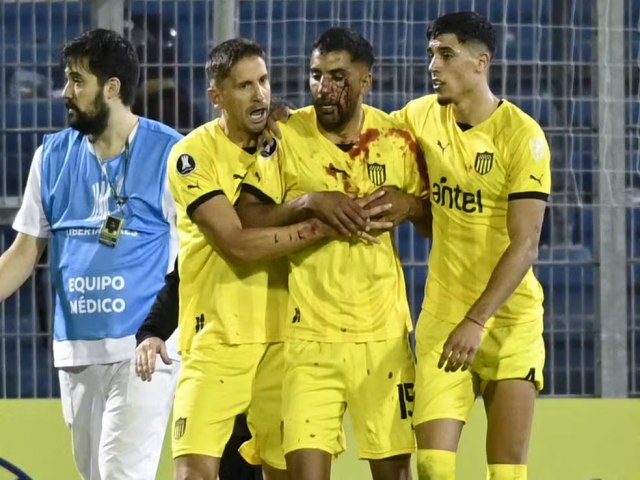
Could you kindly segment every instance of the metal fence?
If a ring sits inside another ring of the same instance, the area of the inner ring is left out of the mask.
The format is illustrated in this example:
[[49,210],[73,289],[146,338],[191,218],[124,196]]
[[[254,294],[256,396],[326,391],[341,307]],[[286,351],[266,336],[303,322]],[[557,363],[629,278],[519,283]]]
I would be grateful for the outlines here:
[[[308,55],[312,40],[329,25],[344,24],[361,31],[375,46],[374,88],[367,101],[387,112],[429,91],[426,67],[426,22],[441,14],[457,10],[474,10],[487,16],[499,28],[499,48],[492,72],[492,89],[520,106],[540,122],[553,146],[553,194],[544,229],[537,272],[546,292],[545,339],[548,351],[545,395],[634,396],[640,395],[640,159],[638,155],[640,114],[639,55],[640,0],[577,2],[566,0],[303,0],[126,0],[4,1],[0,5],[0,248],[4,251],[14,238],[9,226],[18,204],[32,155],[43,134],[65,126],[64,109],[59,97],[64,79],[57,58],[64,42],[91,26],[104,26],[124,32],[136,45],[143,63],[143,78],[135,109],[186,132],[214,115],[207,99],[203,65],[207,51],[221,40],[237,34],[258,40],[267,49],[273,93],[301,106],[309,102],[307,83]],[[46,397],[59,395],[50,352],[51,296],[45,263],[19,293],[0,305],[0,397]],[[397,238],[405,269],[412,312],[417,319],[424,289],[428,243],[408,225],[400,226]]]

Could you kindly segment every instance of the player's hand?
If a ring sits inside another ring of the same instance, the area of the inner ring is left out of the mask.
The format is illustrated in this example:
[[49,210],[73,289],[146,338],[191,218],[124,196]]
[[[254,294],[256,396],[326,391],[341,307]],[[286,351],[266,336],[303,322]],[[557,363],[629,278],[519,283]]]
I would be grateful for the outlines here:
[[[309,233],[311,233],[321,238],[342,238],[343,236],[334,228],[328,224],[316,218],[312,218],[304,222],[303,230],[298,233],[302,237]],[[364,231],[357,232],[357,237],[363,241],[372,244],[377,244],[381,243],[379,239],[373,235]]]
[[[392,207],[392,203],[381,203],[379,202],[374,205],[372,203],[385,195],[385,191],[379,188],[377,191],[366,197],[356,199],[359,206],[363,209],[368,217],[365,232],[369,232],[375,230],[389,230],[394,227],[392,222],[376,219],[384,213],[390,210]],[[349,195],[352,199],[357,197]]]
[[[387,228],[392,228],[398,225],[410,217],[411,213],[416,207],[416,203],[421,201],[418,197],[405,193],[395,187],[383,187],[375,191],[371,196],[365,197],[363,207],[367,216],[369,216],[373,222],[380,222],[391,226]],[[380,206],[388,206],[388,207],[380,211]]]
[[443,369],[447,372],[454,372],[460,369],[465,372],[470,367],[474,360],[481,343],[482,335],[484,330],[483,326],[466,317],[455,328],[450,334],[444,344],[443,351],[438,363],[438,368]]
[[170,365],[172,362],[167,353],[165,342],[157,337],[148,337],[136,348],[136,374],[140,377],[142,381],[151,381],[153,373],[155,372],[156,356],[159,354],[162,360],[166,365]]
[[269,114],[265,128],[261,133],[258,139],[258,145],[261,149],[272,144],[274,140],[274,138],[281,139],[282,135],[277,122],[280,121],[286,122],[291,114],[290,108],[284,103],[276,101],[271,102]]
[[306,194],[305,209],[309,211],[312,216],[321,220],[333,228],[340,234],[347,237],[362,236],[362,233],[367,231],[368,216],[355,198],[344,193],[335,191],[329,192],[315,192]]

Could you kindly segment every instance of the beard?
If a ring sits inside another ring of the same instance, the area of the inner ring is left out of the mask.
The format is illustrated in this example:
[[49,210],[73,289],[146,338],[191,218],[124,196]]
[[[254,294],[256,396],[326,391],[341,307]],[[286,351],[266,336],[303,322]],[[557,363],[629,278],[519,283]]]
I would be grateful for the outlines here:
[[70,127],[78,131],[84,135],[88,135],[96,137],[103,133],[107,128],[110,115],[110,110],[104,99],[100,91],[92,103],[91,111],[85,112],[78,109],[76,105],[69,101],[64,102],[67,108],[74,112],[69,114],[69,123]]
[[[358,93],[349,81],[345,80],[343,84],[332,82],[327,90],[323,93],[322,98],[312,98],[317,121],[326,132],[337,132],[347,125],[350,120],[354,117],[358,104]],[[322,107],[330,107],[335,107],[331,113],[323,113]]]
[[[354,117],[357,107],[357,102],[346,102],[328,103],[325,101],[318,101],[314,100],[313,103],[317,120],[324,130],[331,132],[332,131],[339,131]],[[329,114],[322,113],[322,108],[327,106],[331,106],[335,108],[333,112]]]

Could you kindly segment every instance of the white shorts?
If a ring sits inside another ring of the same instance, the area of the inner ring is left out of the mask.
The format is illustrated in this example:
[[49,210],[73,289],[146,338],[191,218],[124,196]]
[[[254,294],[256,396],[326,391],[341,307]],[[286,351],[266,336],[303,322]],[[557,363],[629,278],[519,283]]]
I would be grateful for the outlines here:
[[64,418],[72,433],[73,452],[77,468],[84,480],[107,480],[111,479],[150,480],[155,478],[181,362],[175,360],[167,367],[158,356],[152,382],[143,382],[135,375],[135,361],[125,361],[116,363],[60,368],[59,373],[62,406]]

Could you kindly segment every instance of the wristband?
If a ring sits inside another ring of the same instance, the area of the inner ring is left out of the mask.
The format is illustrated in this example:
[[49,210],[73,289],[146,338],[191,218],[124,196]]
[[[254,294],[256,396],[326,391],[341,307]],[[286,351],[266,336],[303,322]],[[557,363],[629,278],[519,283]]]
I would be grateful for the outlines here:
[[474,319],[468,316],[465,316],[464,319],[469,321],[479,326],[483,329],[487,328],[485,326],[485,325]]

